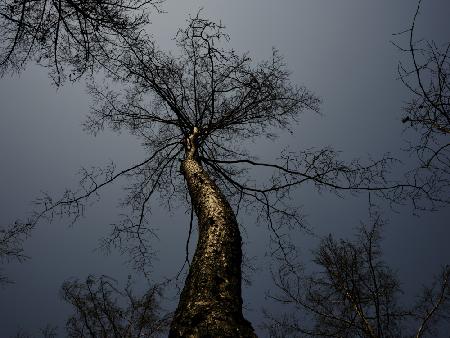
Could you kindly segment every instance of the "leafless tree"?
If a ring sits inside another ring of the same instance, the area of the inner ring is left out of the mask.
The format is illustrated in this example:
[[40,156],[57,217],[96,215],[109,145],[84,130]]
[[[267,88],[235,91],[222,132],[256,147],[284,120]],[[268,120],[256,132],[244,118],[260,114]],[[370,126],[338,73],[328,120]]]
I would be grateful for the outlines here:
[[[71,79],[77,78],[96,64],[114,48],[126,46],[129,42],[135,40],[140,34],[144,34],[144,29],[149,22],[148,15],[149,7],[159,11],[160,0],[29,0],[1,0],[0,5],[0,74],[11,70],[16,71],[22,69],[29,60],[36,60],[39,64],[50,68],[50,75],[58,85],[68,72]],[[70,66],[69,70],[64,71],[64,66]]]
[[314,255],[314,262],[318,269],[313,273],[308,273],[299,265],[282,265],[274,275],[278,292],[271,295],[274,299],[290,306],[290,314],[279,316],[267,313],[268,323],[266,327],[271,337],[302,337],[306,336],[327,337],[436,337],[436,330],[443,321],[450,325],[450,267],[445,267],[430,288],[424,288],[415,306],[409,309],[399,305],[399,297],[402,292],[397,277],[382,259],[380,244],[381,219],[376,217],[371,228],[362,226],[355,241],[342,240],[336,241],[331,235],[323,240]]
[[84,283],[77,280],[66,281],[62,286],[61,293],[64,300],[73,306],[75,313],[67,321],[66,326],[68,337],[110,337],[123,338],[146,337],[158,337],[167,330],[170,322],[170,316],[160,314],[161,310],[159,305],[160,295],[159,287],[153,286],[142,296],[133,295],[130,278],[124,290],[118,290],[116,281],[105,276],[97,278],[89,276]]
[[405,48],[395,45],[410,56],[410,65],[400,63],[398,69],[400,79],[413,96],[404,109],[403,123],[417,132],[420,137],[419,142],[411,144],[410,151],[417,154],[421,165],[410,173],[410,180],[425,180],[434,181],[434,185],[439,187],[440,191],[436,198],[449,203],[450,189],[450,40],[441,45],[432,40],[417,39],[416,27],[423,0],[419,0],[410,29],[399,34],[408,34],[408,47]]
[[118,131],[127,130],[141,139],[149,157],[125,169],[117,171],[114,164],[103,169],[81,170],[81,191],[67,190],[59,200],[46,195],[36,202],[43,208],[24,223],[30,230],[43,218],[51,219],[58,215],[70,215],[75,220],[82,215],[87,202],[96,198],[103,187],[126,176],[130,181],[122,206],[130,208],[128,215],[114,226],[111,235],[104,240],[105,247],[117,247],[130,252],[138,267],[146,268],[153,253],[151,249],[152,228],[149,219],[152,200],[158,197],[169,205],[179,200],[190,210],[190,232],[196,214],[199,233],[197,247],[191,263],[186,256],[189,270],[170,331],[170,337],[199,336],[254,336],[252,325],[242,315],[241,276],[242,252],[240,230],[236,218],[239,212],[248,212],[267,224],[275,244],[274,254],[287,259],[289,247],[285,234],[291,227],[303,227],[302,216],[290,198],[294,190],[309,184],[321,191],[326,190],[338,194],[347,192],[370,191],[396,203],[408,198],[417,200],[429,195],[434,187],[427,185],[403,184],[389,181],[387,175],[393,159],[386,156],[379,160],[345,162],[339,159],[339,153],[331,148],[315,149],[294,152],[286,149],[272,162],[260,160],[246,149],[247,143],[261,137],[275,138],[277,131],[293,128],[304,110],[319,111],[320,100],[306,88],[291,84],[285,62],[276,49],[269,60],[255,64],[247,54],[239,55],[227,47],[228,38],[222,25],[197,16],[189,19],[187,28],[179,30],[176,41],[180,52],[176,55],[161,51],[143,34],[123,49],[119,47],[100,60],[109,83],[101,86],[94,82],[89,87],[94,99],[92,113],[84,127],[95,134],[106,127]]

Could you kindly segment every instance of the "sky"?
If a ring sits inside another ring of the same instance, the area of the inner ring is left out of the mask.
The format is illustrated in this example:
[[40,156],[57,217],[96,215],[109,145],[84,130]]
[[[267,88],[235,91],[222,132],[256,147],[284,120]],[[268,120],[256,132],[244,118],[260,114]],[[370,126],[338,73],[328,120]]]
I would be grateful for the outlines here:
[[[273,158],[283,146],[299,149],[331,145],[342,152],[344,158],[376,157],[388,152],[404,159],[405,165],[397,170],[403,170],[414,161],[402,151],[411,135],[403,131],[401,108],[411,96],[397,78],[397,64],[406,57],[390,41],[406,42],[393,34],[409,28],[417,2],[409,0],[342,1],[309,0],[183,1],[167,0],[163,6],[166,13],[153,15],[150,30],[161,48],[171,50],[175,48],[172,38],[179,27],[183,27],[189,15],[194,15],[202,8],[202,15],[223,22],[231,39],[229,45],[239,53],[248,52],[255,62],[271,57],[272,47],[276,47],[285,58],[294,83],[306,86],[323,100],[321,115],[306,112],[291,136],[281,131],[278,141],[260,140],[249,147],[262,158]],[[22,74],[0,78],[0,224],[9,224],[18,218],[24,219],[33,208],[31,203],[43,190],[57,195],[77,183],[76,173],[81,167],[102,166],[112,161],[120,168],[139,161],[144,155],[138,140],[125,133],[117,134],[107,131],[95,137],[86,133],[81,125],[89,111],[90,100],[83,83],[67,84],[59,88],[53,86],[44,69],[31,64]],[[138,275],[125,263],[126,258],[116,253],[105,255],[97,250],[99,240],[118,216],[117,202],[122,195],[121,184],[104,189],[99,202],[86,210],[85,217],[72,226],[66,219],[58,219],[49,225],[42,221],[25,244],[25,251],[31,258],[24,263],[5,265],[3,272],[16,282],[0,289],[0,337],[9,337],[21,329],[32,333],[49,323],[58,326],[60,334],[64,337],[64,322],[71,308],[60,299],[59,289],[63,281],[71,277],[86,278],[89,274],[113,276],[123,283],[130,273],[138,280],[137,287],[143,287]],[[450,208],[414,217],[410,205],[392,210],[384,207],[383,214],[388,223],[384,230],[383,250],[385,259],[399,276],[408,301],[438,271],[440,266],[450,262],[449,228]],[[331,233],[337,237],[351,237],[355,227],[367,218],[367,195],[339,198],[305,189],[295,194],[294,199],[304,211],[309,225],[317,236],[299,232],[292,235],[306,262],[321,236]],[[272,285],[268,268],[270,262],[265,253],[269,234],[264,224],[257,224],[253,219],[244,219],[246,226],[243,236],[245,251],[257,269],[249,274],[251,284],[244,287],[245,314],[261,337],[265,335],[259,327],[263,320],[261,309],[280,309],[264,297]],[[153,266],[152,277],[156,282],[175,275],[183,263],[189,216],[180,210],[167,210],[157,204],[152,216],[160,238],[153,243],[159,255]],[[425,0],[417,25],[417,36],[443,42],[450,40],[450,2],[443,0]],[[164,306],[172,311],[176,305],[176,294],[169,290]]]

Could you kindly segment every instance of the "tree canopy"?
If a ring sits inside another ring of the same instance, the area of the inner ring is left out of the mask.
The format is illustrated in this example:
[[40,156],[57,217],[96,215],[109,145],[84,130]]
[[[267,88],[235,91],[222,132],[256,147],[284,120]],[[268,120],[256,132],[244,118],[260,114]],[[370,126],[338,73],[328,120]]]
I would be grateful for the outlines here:
[[276,289],[270,295],[273,299],[286,305],[287,311],[281,315],[268,312],[266,328],[272,337],[301,337],[305,336],[336,337],[344,336],[349,337],[430,337],[444,332],[448,324],[450,299],[450,267],[446,265],[434,279],[430,286],[424,286],[412,305],[405,305],[401,300],[402,284],[397,275],[384,260],[381,243],[384,220],[378,215],[373,215],[370,225],[361,224],[353,240],[342,239],[336,240],[331,234],[321,240],[313,255],[314,266],[306,265],[300,257],[294,265],[282,265],[273,273]]
[[[390,169],[397,160],[388,154],[377,159],[343,161],[331,146],[293,152],[289,149],[281,149],[277,159],[260,159],[248,150],[249,142],[262,138],[275,139],[278,134],[295,127],[304,111],[319,112],[320,99],[305,87],[294,84],[283,58],[275,48],[267,61],[255,62],[246,54],[239,54],[228,46],[229,38],[221,24],[203,18],[200,13],[188,20],[187,27],[179,30],[175,38],[177,52],[162,51],[142,28],[148,21],[146,14],[140,9],[155,2],[135,2],[131,5],[114,6],[106,2],[102,10],[86,8],[99,16],[87,15],[75,2],[60,2],[49,9],[51,43],[46,45],[45,33],[37,33],[43,24],[43,19],[24,24],[29,4],[23,5],[20,19],[3,16],[7,28],[6,52],[3,64],[5,71],[15,65],[22,67],[31,56],[42,57],[49,66],[57,84],[65,73],[59,66],[65,64],[73,68],[74,79],[98,69],[106,78],[88,77],[90,93],[94,100],[91,113],[84,125],[87,130],[95,134],[107,128],[117,131],[128,131],[140,139],[147,155],[141,161],[119,170],[113,164],[104,168],[81,169],[80,189],[68,190],[58,199],[45,194],[36,201],[37,211],[27,220],[18,222],[2,231],[0,239],[0,258],[23,257],[21,243],[40,221],[66,215],[76,221],[84,212],[86,206],[96,198],[103,187],[123,177],[128,179],[126,195],[121,204],[127,211],[121,221],[117,222],[103,242],[105,248],[118,247],[129,254],[136,267],[145,271],[150,267],[153,256],[152,241],[154,234],[151,219],[152,204],[158,198],[168,205],[180,200],[190,213],[189,238],[196,213],[199,228],[220,224],[214,217],[220,214],[238,230],[233,239],[238,259],[232,262],[238,265],[239,286],[238,291],[240,297],[241,240],[235,215],[246,211],[268,226],[276,246],[272,254],[290,266],[290,243],[283,233],[294,227],[304,227],[302,215],[291,195],[296,189],[310,184],[319,192],[328,191],[340,196],[348,193],[369,192],[393,203],[430,201],[432,205],[447,201],[440,182],[434,175],[429,179],[395,180],[390,178]],[[198,179],[211,189],[218,211],[210,219],[202,208],[215,208],[204,201],[210,196],[199,196]],[[339,251],[338,245],[330,239],[327,247]],[[228,278],[222,276],[217,285],[226,284]],[[41,10],[45,14],[47,2],[34,2],[44,6]],[[264,173],[263,179],[255,179],[254,173]],[[22,27],[34,27],[30,34]],[[34,40],[38,34],[44,34],[42,40]],[[186,263],[193,267],[186,251]],[[196,167],[189,166],[187,161],[193,161]],[[80,31],[74,28],[82,22]],[[423,97],[427,98],[428,92],[423,90]]]
[[[65,0],[54,1],[42,0],[37,1],[23,0],[5,0],[0,3],[0,27],[2,34],[0,41],[0,73],[22,70],[29,61],[37,61],[37,63],[49,68],[50,74],[57,85],[68,75],[70,79],[75,80],[87,71],[93,71],[94,67],[110,52],[112,48],[124,47],[140,35],[145,34],[145,29],[149,22],[149,9],[158,10],[159,0],[133,0],[91,1]],[[69,70],[63,67],[70,66]]]

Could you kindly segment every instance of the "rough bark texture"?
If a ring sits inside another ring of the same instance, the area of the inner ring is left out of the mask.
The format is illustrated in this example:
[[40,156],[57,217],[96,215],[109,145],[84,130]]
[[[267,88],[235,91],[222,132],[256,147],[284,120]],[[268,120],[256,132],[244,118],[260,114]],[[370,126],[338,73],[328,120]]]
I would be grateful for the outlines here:
[[186,157],[181,166],[182,173],[185,177],[193,206],[198,219],[199,237],[196,249],[171,327],[169,337],[256,337],[250,323],[244,319],[242,312],[241,281],[241,263],[242,259],[241,238],[238,225],[232,209],[220,190],[203,168],[196,155],[195,140],[197,129],[186,142]]

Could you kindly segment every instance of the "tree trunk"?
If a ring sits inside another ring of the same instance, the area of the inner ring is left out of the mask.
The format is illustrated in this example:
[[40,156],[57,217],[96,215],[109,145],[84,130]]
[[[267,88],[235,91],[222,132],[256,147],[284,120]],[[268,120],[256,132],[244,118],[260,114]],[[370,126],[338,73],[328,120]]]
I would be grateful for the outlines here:
[[186,157],[181,166],[181,170],[186,180],[193,207],[198,220],[199,237],[196,249],[171,327],[169,337],[256,337],[250,323],[244,319],[242,312],[241,281],[241,263],[242,259],[241,238],[238,225],[232,209],[225,197],[203,168],[196,154],[196,144],[197,128],[186,141]]

